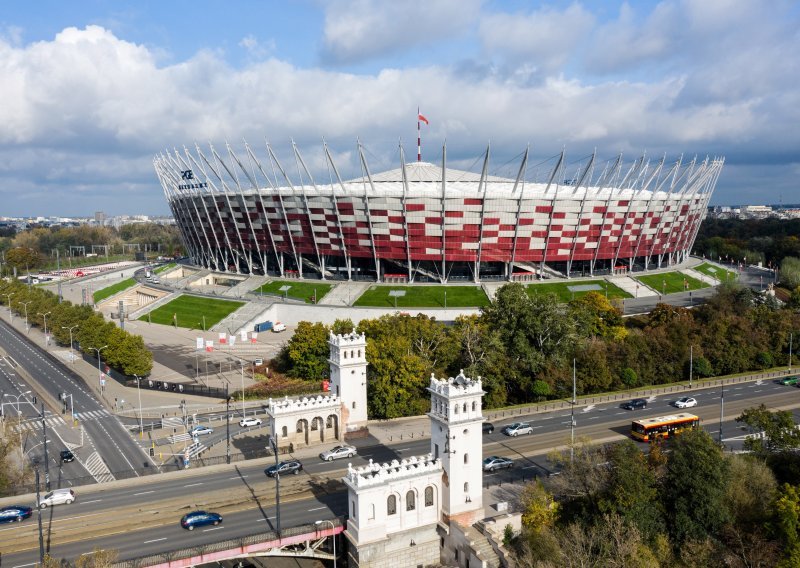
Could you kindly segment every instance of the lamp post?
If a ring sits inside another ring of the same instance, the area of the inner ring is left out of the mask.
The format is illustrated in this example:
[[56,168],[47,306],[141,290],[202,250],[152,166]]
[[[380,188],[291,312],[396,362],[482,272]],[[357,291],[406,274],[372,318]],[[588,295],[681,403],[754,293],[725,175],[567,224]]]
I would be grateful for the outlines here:
[[692,388],[693,370],[693,345],[690,345],[690,367],[689,382],[689,386],[690,390]]
[[140,439],[144,438],[143,437],[143,426],[142,409],[140,389],[141,377],[135,374],[132,375],[137,378],[137,392],[139,407],[139,417],[140,435]]
[[280,516],[280,474],[278,470],[279,460],[277,439],[274,433],[269,438],[269,443],[274,452],[276,469],[274,478],[276,482],[276,522],[277,534],[280,538],[281,529]]
[[18,415],[22,415],[21,414],[19,403],[19,399],[25,395],[31,393],[30,389],[27,391],[23,392],[18,395],[15,395],[6,393],[3,395],[7,397],[14,398],[16,401],[16,408]]
[[11,302],[10,298],[14,295],[13,291],[12,293],[2,294],[7,297],[8,307],[10,316],[10,320],[13,325],[13,313],[11,309]]
[[27,305],[33,301],[28,301],[26,302],[20,302],[21,306],[22,304],[24,308],[25,320],[25,325],[26,333],[30,332],[29,331],[28,322]]
[[[333,541],[333,568],[336,568],[337,564],[336,545],[336,536],[334,533],[331,537]],[[330,527],[335,530],[335,524],[330,520],[319,520],[314,522],[316,526],[322,525],[324,523],[328,523],[332,526]]]
[[49,345],[49,342],[47,332],[47,326],[46,317],[52,313],[53,312],[47,312],[43,314],[41,313],[37,313],[37,315],[43,316],[44,322],[45,345],[45,346]]
[[790,333],[789,352],[789,370],[791,373],[792,365],[792,345],[793,333]]
[[95,350],[97,355],[98,363],[98,375],[99,383],[101,388],[101,392],[105,391],[104,390],[104,386],[102,376],[101,367],[100,352],[104,349],[108,347],[108,345],[99,348],[89,347],[90,350]]
[[244,419],[246,417],[245,404],[244,380],[244,360],[240,359],[241,373],[241,378],[242,400],[242,415]]
[[68,326],[62,326],[62,329],[68,329],[69,333],[70,341],[70,348],[71,362],[74,366],[74,354],[73,345],[74,345],[72,337],[72,330],[80,326],[76,324],[76,325],[71,326],[67,327]]
[[38,460],[34,463],[35,471],[36,495],[36,502],[38,523],[39,539],[39,547],[40,565],[44,567],[44,550],[43,535],[41,514],[40,495],[39,461]]

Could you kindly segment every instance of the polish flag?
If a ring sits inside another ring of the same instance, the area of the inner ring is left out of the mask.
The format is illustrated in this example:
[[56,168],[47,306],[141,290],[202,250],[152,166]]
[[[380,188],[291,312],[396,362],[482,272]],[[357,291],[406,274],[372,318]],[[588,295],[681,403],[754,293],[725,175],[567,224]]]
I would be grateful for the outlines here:
[[429,121],[428,120],[424,115],[420,114],[418,114],[418,120],[423,122],[427,125],[429,125]]

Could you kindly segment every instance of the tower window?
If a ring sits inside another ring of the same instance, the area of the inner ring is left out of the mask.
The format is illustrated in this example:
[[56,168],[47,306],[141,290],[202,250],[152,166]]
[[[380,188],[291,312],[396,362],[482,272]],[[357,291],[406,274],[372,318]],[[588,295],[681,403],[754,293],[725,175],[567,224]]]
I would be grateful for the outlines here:
[[396,514],[396,496],[394,495],[390,495],[387,499],[387,515],[392,515]]
[[459,410],[459,407],[457,403],[454,407],[454,414],[458,414]]
[[429,487],[426,487],[424,496],[425,498],[425,507],[429,507],[433,505],[433,487],[431,486],[427,486]]
[[344,351],[343,354],[343,359],[347,359],[347,351]]
[[409,511],[415,510],[415,495],[413,490],[411,490],[407,492],[406,497],[406,510]]
[[466,482],[464,484],[464,492],[467,493],[468,493],[469,489],[469,484],[470,483]]
[[359,358],[361,358],[361,352],[360,348],[357,352],[358,359]]
[[465,453],[464,456],[464,460],[463,458],[464,464],[468,464],[468,453]]
[[352,403],[352,408],[355,409],[356,407],[356,403],[354,400]]
[[464,403],[463,404],[463,412],[466,413],[467,411],[467,406],[466,402]]
[[477,405],[476,401],[473,401],[472,404],[472,410],[474,413],[477,409]]

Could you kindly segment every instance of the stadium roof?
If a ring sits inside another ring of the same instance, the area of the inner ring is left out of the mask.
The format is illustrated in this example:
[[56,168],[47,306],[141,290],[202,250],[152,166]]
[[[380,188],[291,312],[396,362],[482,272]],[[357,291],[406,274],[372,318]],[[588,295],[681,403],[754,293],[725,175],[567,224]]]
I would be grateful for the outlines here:
[[[442,182],[442,167],[426,162],[408,162],[406,166],[406,175],[409,182]],[[471,172],[446,168],[446,182],[466,182],[479,183],[481,179],[480,173]],[[400,167],[395,169],[371,175],[373,182],[402,182],[402,172]],[[512,182],[516,180],[502,177],[487,175],[486,182]],[[347,181],[350,183],[363,182],[368,180],[367,176]]]

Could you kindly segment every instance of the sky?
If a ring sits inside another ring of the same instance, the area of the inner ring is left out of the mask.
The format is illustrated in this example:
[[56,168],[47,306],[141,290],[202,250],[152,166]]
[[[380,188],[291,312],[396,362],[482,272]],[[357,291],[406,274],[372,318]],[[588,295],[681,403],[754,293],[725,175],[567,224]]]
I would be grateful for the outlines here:
[[439,163],[443,143],[447,143],[448,166],[479,171],[478,158],[491,146],[490,174],[513,176],[525,147],[530,147],[530,163],[546,167],[564,148],[568,168],[578,168],[594,151],[603,162],[621,153],[630,162],[645,153],[652,160],[726,157],[711,204],[800,203],[800,1],[703,0],[540,2],[513,0],[308,0],[211,2],[202,0],[38,0],[34,2],[4,2],[0,10],[0,216],[89,216],[94,213],[162,215],[170,213],[152,164],[158,154],[196,145],[241,149],[245,139],[263,157],[265,141],[289,162],[294,141],[320,182],[328,181],[321,144],[326,141],[344,178],[359,176],[357,141],[362,142],[372,173],[399,167],[399,142],[409,159],[416,159],[417,107],[430,121],[423,127],[423,158]]

